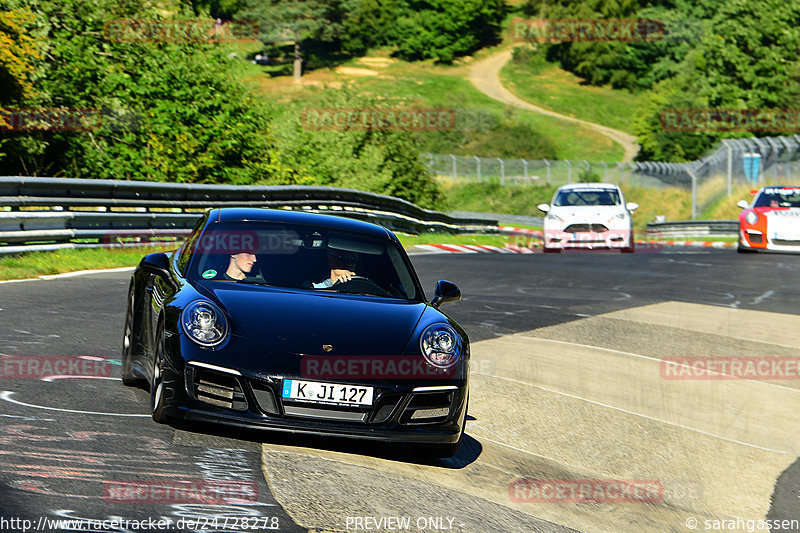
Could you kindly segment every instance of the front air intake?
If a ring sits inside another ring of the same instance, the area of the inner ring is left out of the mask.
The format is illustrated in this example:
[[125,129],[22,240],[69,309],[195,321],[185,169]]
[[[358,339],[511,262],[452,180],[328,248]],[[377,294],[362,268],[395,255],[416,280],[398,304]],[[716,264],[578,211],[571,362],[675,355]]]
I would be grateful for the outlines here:
[[200,367],[191,367],[189,389],[196,400],[206,404],[238,411],[246,411],[248,406],[240,380],[236,376]]

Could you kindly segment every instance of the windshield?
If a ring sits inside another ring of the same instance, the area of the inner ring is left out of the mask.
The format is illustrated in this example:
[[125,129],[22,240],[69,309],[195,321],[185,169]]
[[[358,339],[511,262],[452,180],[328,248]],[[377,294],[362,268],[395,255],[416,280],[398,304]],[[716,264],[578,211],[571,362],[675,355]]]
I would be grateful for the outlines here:
[[559,191],[554,202],[554,206],[607,206],[620,205],[621,203],[618,191],[609,189],[573,189]]
[[755,202],[753,207],[783,207],[796,208],[800,207],[800,188],[790,188],[768,187],[761,192]]
[[188,277],[194,280],[209,280],[325,291],[329,293],[352,293],[415,300],[419,298],[414,275],[393,242],[375,239],[355,232],[333,230],[312,226],[250,221],[214,224],[205,231],[195,244]]

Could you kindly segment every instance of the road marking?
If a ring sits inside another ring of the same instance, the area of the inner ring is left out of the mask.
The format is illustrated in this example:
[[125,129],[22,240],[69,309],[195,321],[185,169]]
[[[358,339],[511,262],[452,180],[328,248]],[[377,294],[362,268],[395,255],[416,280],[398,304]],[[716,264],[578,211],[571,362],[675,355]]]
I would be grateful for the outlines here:
[[0,394],[0,399],[1,399],[10,403],[26,407],[40,409],[78,414],[80,414],[126,417],[149,417],[152,415],[142,414],[126,414],[116,413],[98,412],[58,408],[31,404],[15,400],[11,396],[15,393],[11,391],[2,391]]
[[752,303],[756,305],[769,298],[773,295],[774,295],[774,291],[770,290],[765,292],[756,298],[754,299]]

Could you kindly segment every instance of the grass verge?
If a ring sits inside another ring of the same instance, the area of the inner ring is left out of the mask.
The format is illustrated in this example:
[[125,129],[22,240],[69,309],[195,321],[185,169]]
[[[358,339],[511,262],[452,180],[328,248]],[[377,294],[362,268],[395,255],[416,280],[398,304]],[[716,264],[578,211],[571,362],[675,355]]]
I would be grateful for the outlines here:
[[68,249],[46,252],[33,252],[15,256],[6,256],[0,257],[0,280],[29,279],[44,275],[51,275],[84,270],[117,268],[121,267],[136,266],[145,254],[167,250],[167,248],[148,247],[131,249]]

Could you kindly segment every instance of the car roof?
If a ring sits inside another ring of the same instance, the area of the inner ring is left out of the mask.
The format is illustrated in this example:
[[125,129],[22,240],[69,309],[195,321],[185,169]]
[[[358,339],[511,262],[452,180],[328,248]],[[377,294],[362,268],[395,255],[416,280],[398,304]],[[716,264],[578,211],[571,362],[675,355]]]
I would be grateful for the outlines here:
[[365,234],[377,238],[392,240],[389,231],[382,226],[341,216],[319,214],[296,211],[259,208],[216,208],[209,213],[209,223],[222,222],[249,221],[258,221],[308,225],[330,229],[351,231]]
[[766,190],[767,189],[788,189],[792,190],[799,189],[800,185],[767,185],[769,186],[765,186],[758,190],[758,192],[762,192]]
[[618,186],[614,184],[604,183],[599,183],[593,182],[591,183],[577,183],[562,185],[558,190],[588,189],[609,190],[619,190]]

